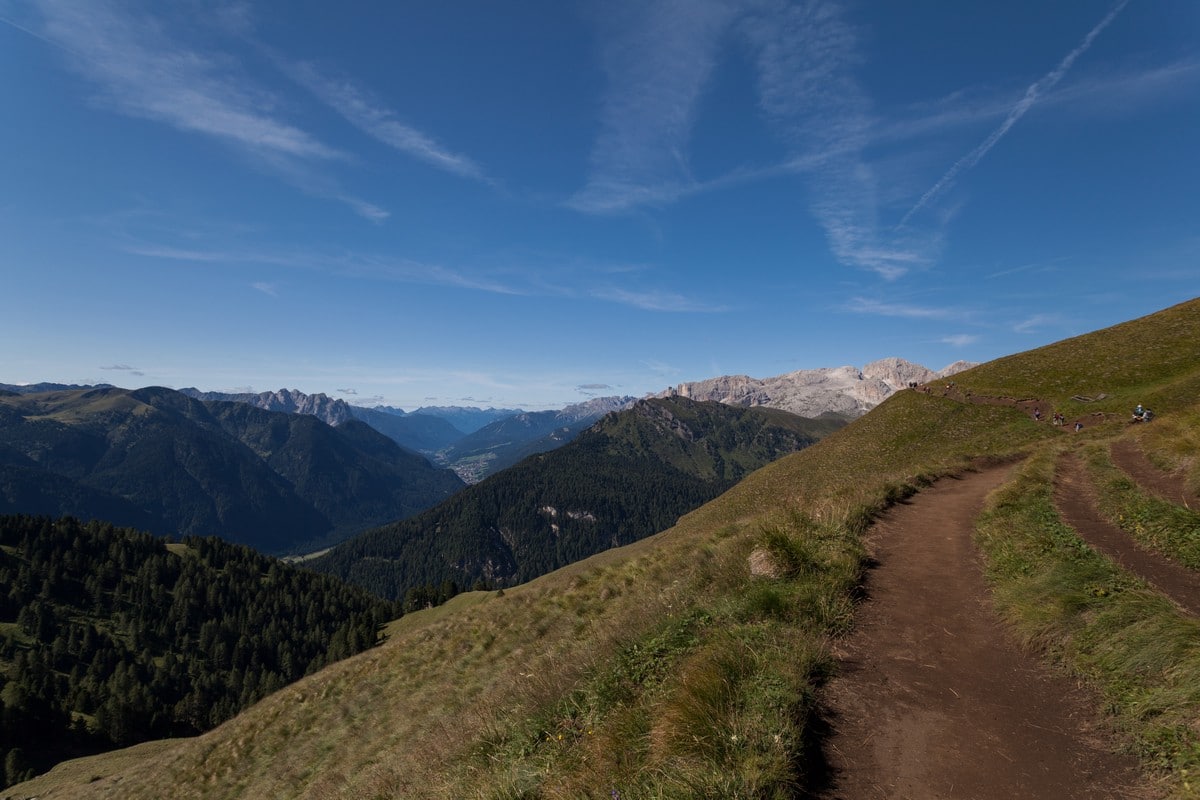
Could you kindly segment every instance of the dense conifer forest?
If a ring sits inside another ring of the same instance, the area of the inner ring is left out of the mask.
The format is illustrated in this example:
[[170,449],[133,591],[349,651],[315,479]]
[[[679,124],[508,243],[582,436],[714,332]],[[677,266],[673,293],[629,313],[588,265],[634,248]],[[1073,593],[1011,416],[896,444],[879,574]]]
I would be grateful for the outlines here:
[[214,538],[188,538],[177,544],[135,530],[66,518],[1,516],[0,525],[0,761],[4,786],[44,770],[62,759],[155,738],[196,734],[219,724],[262,697],[320,667],[374,646],[380,624],[396,615],[398,609],[359,589]]

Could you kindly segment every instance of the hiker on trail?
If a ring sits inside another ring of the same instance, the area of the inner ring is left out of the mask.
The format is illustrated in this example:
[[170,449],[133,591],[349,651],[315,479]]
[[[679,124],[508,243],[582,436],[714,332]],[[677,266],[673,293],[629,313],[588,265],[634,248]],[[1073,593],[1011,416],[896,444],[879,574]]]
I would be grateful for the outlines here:
[[1083,426],[1081,421],[1077,421],[1075,424],[1074,429],[1076,433],[1080,432]]
[[1035,420],[1040,422],[1041,418],[1041,413],[1040,409],[1035,408],[1033,416]]
[[1147,421],[1148,417],[1148,413],[1140,403],[1134,408],[1132,421],[1137,422]]

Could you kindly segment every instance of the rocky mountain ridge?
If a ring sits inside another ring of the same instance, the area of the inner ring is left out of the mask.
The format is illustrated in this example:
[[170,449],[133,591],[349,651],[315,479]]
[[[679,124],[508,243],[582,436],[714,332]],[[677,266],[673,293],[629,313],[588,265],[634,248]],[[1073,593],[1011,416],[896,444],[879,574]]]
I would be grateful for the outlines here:
[[958,361],[937,372],[898,357],[890,357],[868,363],[860,369],[853,366],[800,370],[770,378],[754,378],[744,375],[725,376],[681,384],[654,395],[658,397],[683,397],[746,407],[765,406],[812,418],[831,412],[849,418],[861,416],[897,391],[911,384],[936,381],[974,366],[972,362]]
[[244,393],[203,392],[193,387],[179,389],[180,393],[201,401],[220,401],[245,403],[266,410],[314,416],[331,425],[335,426],[356,417],[347,401],[330,397],[323,393],[307,394],[298,390],[283,388],[274,392]]

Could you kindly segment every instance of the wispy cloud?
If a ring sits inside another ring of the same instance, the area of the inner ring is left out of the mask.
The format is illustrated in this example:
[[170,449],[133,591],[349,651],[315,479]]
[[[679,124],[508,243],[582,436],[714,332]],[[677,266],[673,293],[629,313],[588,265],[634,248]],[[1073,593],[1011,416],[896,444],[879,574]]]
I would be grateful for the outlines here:
[[[159,123],[183,132],[214,138],[312,193],[316,180],[306,176],[316,164],[346,161],[350,156],[282,118],[277,111],[279,100],[247,78],[234,59],[224,54],[193,48],[168,32],[160,19],[129,14],[109,3],[48,0],[38,5],[45,22],[38,36],[59,46],[75,69],[100,89],[95,99],[100,105],[126,115]],[[387,212],[334,188],[318,194],[345,203],[368,219],[377,220]]]
[[986,279],[994,279],[1032,271],[1043,272],[1050,272],[1056,269],[1056,265],[1068,261],[1072,260],[1073,256],[1063,256],[1055,258],[1021,265],[997,271],[983,276]]
[[648,311],[673,312],[719,313],[729,310],[723,306],[706,304],[676,293],[664,291],[636,291],[611,287],[593,290],[592,297]]
[[975,343],[981,338],[977,335],[967,334],[956,334],[946,336],[940,339],[940,342],[955,347],[965,347]]
[[872,271],[887,280],[897,279],[912,269],[931,264],[940,248],[940,236],[933,234],[887,232],[879,224],[881,193],[877,171],[865,155],[876,123],[871,100],[853,74],[861,61],[859,36],[839,3],[820,0],[796,4],[774,0],[758,4],[756,11],[740,24],[757,54],[761,105],[771,125],[790,146],[794,165],[809,177],[810,210],[824,230],[833,256],[843,265]]
[[[831,251],[839,262],[893,279],[931,262],[940,246],[940,236],[882,231],[878,222],[879,192],[877,174],[864,156],[873,124],[869,99],[852,74],[861,60],[856,35],[838,3],[823,0],[795,3],[782,0],[706,0],[702,3],[668,0],[634,6],[638,10],[618,16],[604,49],[604,63],[609,82],[600,132],[593,149],[588,183],[568,204],[589,213],[609,213],[674,202],[685,196],[781,174],[805,174],[809,180],[810,210],[825,230]],[[747,44],[757,66],[759,99],[763,115],[787,148],[788,160],[776,166],[738,169],[714,178],[697,179],[689,169],[688,146],[698,101],[723,47],[734,40]]]
[[904,227],[913,216],[952,184],[959,174],[974,167],[1008,132],[1044,94],[1055,87],[1067,73],[1078,58],[1088,50],[1097,36],[1110,24],[1127,4],[1129,0],[1120,0],[1088,33],[1080,44],[1066,55],[1055,68],[1027,88],[1023,96],[1010,110],[1003,122],[977,146],[957,161],[909,210],[901,219],[899,226]]
[[[1107,72],[1077,79],[1070,83],[1046,88],[1036,102],[1040,108],[1066,108],[1087,113],[1117,115],[1136,113],[1140,107],[1193,89],[1200,80],[1200,58],[1186,57],[1166,63]],[[939,136],[953,130],[1007,119],[1014,107],[1011,90],[967,87],[935,100],[916,103],[887,115],[873,118],[870,138],[873,146]]]
[[639,363],[644,367],[659,377],[664,378],[678,376],[683,370],[661,361],[653,359],[642,359]]
[[1064,321],[1061,315],[1055,314],[1034,314],[1014,324],[1012,328],[1013,332],[1024,334],[1031,333],[1035,333],[1047,327],[1063,325]]
[[467,156],[453,152],[426,134],[400,120],[397,114],[368,92],[345,79],[334,79],[321,74],[313,64],[305,62],[293,63],[276,56],[276,62],[284,72],[315,95],[358,129],[396,150],[425,162],[439,169],[467,178],[487,180],[481,167]]
[[145,373],[135,367],[121,363],[105,366],[100,366],[99,369],[107,371],[121,371],[126,372],[133,376],[143,377]]
[[601,128],[591,154],[591,172],[584,188],[568,201],[568,205],[586,213],[607,213],[625,211],[635,207],[672,202],[694,186],[686,155],[697,101],[715,63],[720,38],[735,14],[735,4],[721,0],[665,0],[659,3],[618,3],[607,11],[608,37],[602,55],[608,86],[601,118]]
[[[474,276],[439,265],[423,263],[405,259],[349,253],[330,255],[308,251],[284,252],[245,250],[210,250],[138,243],[122,247],[125,252],[146,257],[189,262],[220,264],[260,264],[309,270],[342,276],[432,285],[442,285],[508,295],[529,294],[526,290],[483,277]],[[261,291],[276,290],[275,284],[260,282],[251,285]]]
[[272,297],[278,297],[277,286],[275,283],[261,281],[250,284],[256,290]]
[[605,393],[613,391],[614,387],[606,383],[589,383],[576,386],[577,393],[587,397],[595,397]]
[[[684,313],[721,313],[729,310],[726,306],[708,303],[673,291],[652,289],[630,289],[611,285],[613,276],[638,271],[621,268],[612,269],[603,264],[590,267],[591,276],[575,276],[569,286],[554,285],[545,281],[540,269],[495,270],[493,275],[395,257],[350,252],[330,254],[308,251],[231,250],[205,249],[136,242],[122,246],[124,252],[145,257],[200,264],[222,264],[237,265],[256,264],[314,271],[343,277],[451,287],[508,296],[586,297],[650,311]],[[263,281],[252,284],[253,288],[274,295],[278,289],[277,284]],[[588,279],[605,282],[596,288],[587,288]]]
[[101,100],[125,114],[164,123],[183,131],[205,134],[247,148],[303,158],[334,159],[346,157],[304,131],[262,111],[276,105],[273,99],[242,80],[228,61],[193,50],[170,38],[155,20],[129,16],[106,4],[49,0],[39,5],[46,15],[46,36],[77,57],[76,68],[102,88]]
[[928,319],[941,320],[964,319],[970,315],[959,309],[931,306],[920,306],[902,303],[889,303],[861,297],[854,297],[843,308],[848,312],[881,316],[915,319]]
[[[840,264],[871,271],[888,281],[935,263],[943,251],[945,230],[954,214],[951,208],[923,227],[911,226],[914,215],[930,206],[961,174],[982,160],[1034,104],[1078,103],[1104,95],[1137,93],[1139,87],[1176,91],[1182,83],[1200,77],[1199,66],[1190,59],[1158,68],[1094,78],[1061,91],[1057,86],[1129,0],[1120,0],[1052,70],[1031,86],[1017,103],[996,93],[967,89],[900,113],[879,114],[854,74],[862,61],[858,34],[838,0],[736,0],[695,2],[696,16],[683,15],[680,2],[666,0],[614,15],[617,21],[605,29],[604,64],[609,83],[587,183],[567,204],[587,213],[610,213],[669,204],[691,195],[785,174],[803,175],[808,183],[809,210],[825,231],[831,253]],[[757,67],[760,106],[767,121],[789,150],[786,160],[773,165],[741,167],[715,177],[696,178],[690,170],[688,148],[698,100],[733,32],[747,44]],[[942,134],[949,129],[996,120],[1001,122],[983,142],[958,161],[903,216],[900,225],[882,222],[883,212],[901,197],[868,156],[872,147]]]

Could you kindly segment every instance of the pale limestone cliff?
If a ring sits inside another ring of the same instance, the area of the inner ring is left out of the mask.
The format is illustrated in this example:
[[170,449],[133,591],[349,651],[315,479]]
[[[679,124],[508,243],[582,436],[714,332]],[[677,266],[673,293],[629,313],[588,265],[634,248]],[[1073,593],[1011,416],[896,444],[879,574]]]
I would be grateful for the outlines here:
[[865,413],[895,392],[915,383],[934,381],[974,365],[967,362],[958,362],[939,372],[895,357],[872,362],[861,369],[851,366],[802,370],[770,378],[759,379],[743,375],[727,376],[681,384],[655,396],[681,396],[697,400],[706,400],[741,406],[764,406],[777,408],[808,417],[814,417],[831,412],[854,418]]

